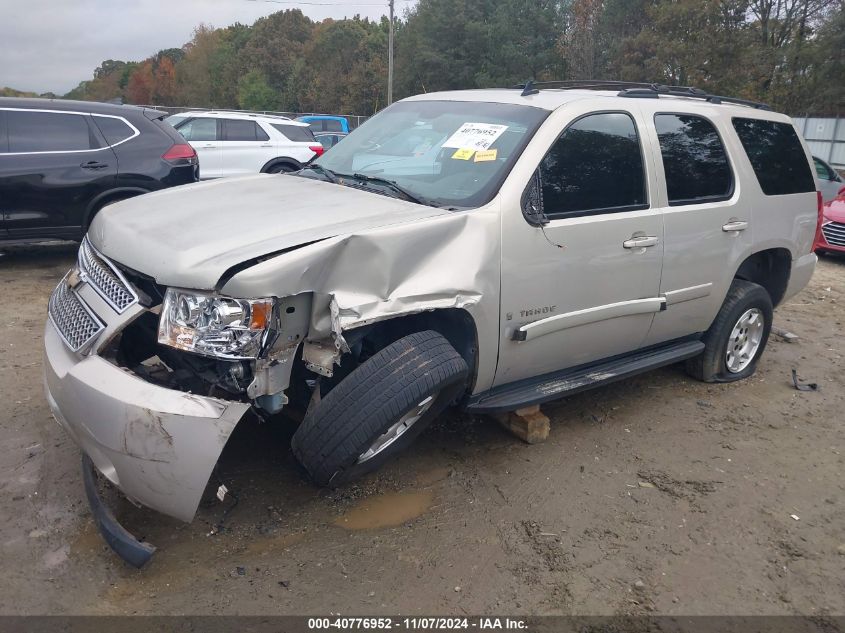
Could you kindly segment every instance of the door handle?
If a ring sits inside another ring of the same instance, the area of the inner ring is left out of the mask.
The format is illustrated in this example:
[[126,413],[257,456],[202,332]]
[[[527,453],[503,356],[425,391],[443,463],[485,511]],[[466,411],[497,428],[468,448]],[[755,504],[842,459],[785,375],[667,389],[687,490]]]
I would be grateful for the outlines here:
[[80,167],[84,169],[100,169],[108,167],[108,164],[102,163],[95,161],[90,161],[85,163],[80,164]]
[[658,237],[654,236],[635,236],[623,242],[623,247],[627,249],[633,249],[649,247],[657,245],[659,241]]
[[734,220],[730,221],[722,226],[722,230],[725,232],[740,232],[748,228],[749,224],[747,221],[742,221]]

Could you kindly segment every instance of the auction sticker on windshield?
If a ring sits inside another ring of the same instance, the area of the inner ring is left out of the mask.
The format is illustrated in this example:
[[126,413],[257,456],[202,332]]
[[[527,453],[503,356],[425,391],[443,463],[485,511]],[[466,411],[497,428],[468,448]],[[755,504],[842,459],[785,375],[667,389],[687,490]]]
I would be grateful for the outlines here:
[[463,124],[457,131],[444,142],[442,147],[447,148],[464,148],[478,150],[487,150],[495,141],[509,126],[504,125],[468,122]]

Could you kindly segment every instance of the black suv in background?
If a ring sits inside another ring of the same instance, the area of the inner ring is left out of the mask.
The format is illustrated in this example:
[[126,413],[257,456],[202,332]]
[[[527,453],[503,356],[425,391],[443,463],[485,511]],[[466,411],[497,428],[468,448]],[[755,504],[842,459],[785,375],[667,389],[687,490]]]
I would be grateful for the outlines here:
[[162,121],[166,113],[147,108],[89,102],[40,99],[0,98],[0,242],[52,239],[78,239],[82,237],[95,214],[104,206],[118,200],[161,189],[197,181],[199,172],[197,154],[170,125]]

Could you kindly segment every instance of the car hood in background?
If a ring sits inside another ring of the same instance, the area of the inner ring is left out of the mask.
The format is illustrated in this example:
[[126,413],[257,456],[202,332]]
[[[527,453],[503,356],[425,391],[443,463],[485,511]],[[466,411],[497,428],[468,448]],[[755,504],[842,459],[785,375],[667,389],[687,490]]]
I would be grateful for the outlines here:
[[829,220],[841,223],[845,223],[845,196],[839,196],[824,205],[823,212],[824,216]]
[[152,277],[160,284],[197,289],[212,289],[227,270],[249,260],[331,237],[449,213],[439,208],[424,206],[366,191],[303,177],[260,174],[252,176],[194,184],[143,195],[107,207],[96,216],[88,235],[95,247],[106,256],[127,267]]

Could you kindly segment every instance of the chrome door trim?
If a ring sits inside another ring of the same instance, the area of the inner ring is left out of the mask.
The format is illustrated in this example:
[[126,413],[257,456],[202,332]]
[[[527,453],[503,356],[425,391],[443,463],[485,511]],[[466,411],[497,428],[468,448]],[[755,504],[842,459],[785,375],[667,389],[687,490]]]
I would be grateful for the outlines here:
[[614,303],[557,315],[538,320],[520,327],[514,332],[513,341],[529,341],[557,331],[620,317],[660,312],[665,309],[667,301],[665,297],[655,297]]
[[692,300],[706,297],[711,295],[713,283],[707,283],[666,292],[661,294],[666,300],[667,306],[673,305]]

